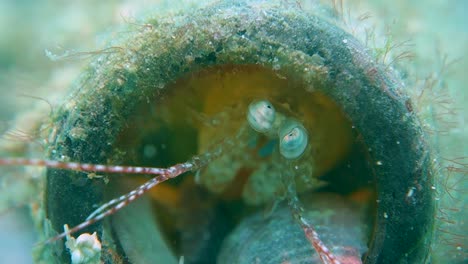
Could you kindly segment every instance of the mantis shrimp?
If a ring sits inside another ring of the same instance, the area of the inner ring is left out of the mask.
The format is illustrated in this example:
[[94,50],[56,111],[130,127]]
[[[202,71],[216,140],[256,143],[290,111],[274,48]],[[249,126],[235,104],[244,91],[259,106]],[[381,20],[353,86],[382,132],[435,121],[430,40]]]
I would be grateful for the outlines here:
[[[294,176],[299,164],[298,161],[308,155],[306,149],[310,148],[308,138],[308,133],[306,129],[298,120],[289,117],[277,111],[273,105],[268,100],[259,100],[253,102],[249,105],[246,118],[248,127],[242,127],[236,137],[255,137],[259,134],[265,136],[275,144],[279,146],[273,150],[273,163],[280,164],[282,159],[286,161],[287,166],[282,168],[274,165],[274,169],[286,169],[280,174],[285,192],[284,196],[287,200],[293,217],[304,232],[306,237],[318,254],[323,263],[341,263],[338,259],[322,241],[312,225],[302,215],[303,208],[297,196]],[[15,158],[0,158],[0,166],[44,166],[49,168],[64,169],[88,172],[97,172],[152,175],[152,178],[137,188],[119,197],[106,202],[89,215],[83,222],[49,239],[44,243],[50,243],[68,236],[89,226],[115,213],[128,205],[143,195],[157,185],[168,180],[190,171],[195,172],[208,166],[224,154],[222,150],[236,147],[234,140],[226,139],[212,151],[195,156],[191,160],[165,168],[124,166],[115,166],[70,162],[63,162],[51,160]]]

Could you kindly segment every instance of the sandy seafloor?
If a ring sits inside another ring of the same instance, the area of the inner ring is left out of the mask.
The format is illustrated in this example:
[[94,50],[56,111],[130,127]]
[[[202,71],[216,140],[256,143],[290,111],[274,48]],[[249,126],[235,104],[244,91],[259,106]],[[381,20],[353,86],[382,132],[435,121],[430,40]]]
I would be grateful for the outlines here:
[[[53,61],[45,55],[45,50],[60,54],[68,50],[94,50],[104,45],[106,39],[112,36],[111,32],[114,24],[122,23],[125,17],[139,16],[141,9],[162,11],[166,8],[176,9],[182,6],[188,7],[197,1],[192,1],[187,5],[168,5],[161,1],[108,1],[96,4],[96,1],[87,0],[69,4],[64,1],[50,0],[37,1],[29,0],[16,1],[12,0],[1,0],[0,8],[0,132],[4,132],[19,113],[26,111],[34,104],[45,104],[20,95],[29,95],[47,99],[52,105],[58,104],[71,80],[76,76],[81,65],[89,61],[77,59]],[[458,61],[449,70],[443,80],[447,87],[456,114],[450,118],[457,124],[450,128],[445,136],[438,138],[438,147],[442,158],[468,157],[468,147],[466,143],[468,138],[467,120],[468,78],[468,18],[468,0],[420,0],[416,1],[396,0],[392,1],[378,0],[360,0],[348,1],[354,13],[369,11],[372,16],[369,22],[388,27],[396,40],[411,40],[412,50],[417,57],[412,61],[421,77],[433,71],[437,71],[440,59],[445,53],[450,61]],[[0,263],[32,263],[30,251],[35,238],[32,222],[28,217],[27,208],[19,204],[0,214]],[[465,190],[465,194],[459,193],[459,198],[453,206],[466,209],[466,193],[468,180],[464,179],[460,183],[459,189]],[[467,229],[463,219],[467,219],[467,212],[455,215],[458,226],[454,227],[454,231],[462,232]],[[461,251],[466,257],[466,236],[465,244],[449,250],[441,246],[437,248],[439,255],[444,256],[444,249],[448,252]],[[9,192],[8,186],[0,185],[1,192]]]

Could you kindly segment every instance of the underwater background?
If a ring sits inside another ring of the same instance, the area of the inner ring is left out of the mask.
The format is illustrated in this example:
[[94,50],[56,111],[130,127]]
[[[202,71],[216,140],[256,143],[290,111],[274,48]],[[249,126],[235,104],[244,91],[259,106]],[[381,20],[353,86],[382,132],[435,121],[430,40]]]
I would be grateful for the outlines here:
[[[468,150],[467,142],[468,136],[467,122],[468,78],[466,71],[468,67],[468,2],[462,0],[444,1],[440,0],[410,1],[359,0],[355,1],[345,1],[345,9],[354,15],[369,12],[370,18],[354,26],[359,27],[376,27],[378,47],[386,37],[396,42],[410,40],[408,48],[414,55],[411,60],[400,62],[406,64],[408,78],[423,80],[434,73],[437,90],[423,102],[421,118],[436,131],[443,131],[430,136],[439,160],[441,173],[447,180],[442,179],[437,187],[440,191],[440,208],[455,208],[443,214],[450,219],[448,225],[444,221],[436,223],[445,231],[448,227],[453,235],[437,234],[434,239],[434,263],[444,263],[445,257],[463,263],[467,256],[466,197],[468,182],[466,177]],[[46,115],[30,115],[31,119],[46,119],[49,110],[60,104],[72,82],[89,61],[87,55],[67,57],[67,53],[95,50],[105,47],[106,43],[115,36],[122,24],[129,23],[151,13],[168,13],[182,9],[188,10],[204,4],[199,1],[110,1],[103,2],[83,1],[73,4],[55,0],[33,1],[0,0],[0,134],[8,131],[24,113],[29,114],[33,108]],[[38,194],[29,193],[32,189],[27,175],[18,179],[3,180],[0,174],[0,259],[5,263],[32,263],[30,251],[37,239],[33,222],[29,216],[29,201]],[[0,148],[1,157],[18,155],[10,144],[12,138],[2,137]],[[432,112],[431,108],[443,108],[448,111],[440,119],[425,115],[424,111]],[[448,179],[450,165],[459,169]],[[306,8],[316,1],[297,1]],[[25,122],[18,127],[28,131],[29,123]],[[444,192],[451,189],[448,195]],[[333,1],[323,1],[329,4]],[[204,1],[208,3],[217,1]]]

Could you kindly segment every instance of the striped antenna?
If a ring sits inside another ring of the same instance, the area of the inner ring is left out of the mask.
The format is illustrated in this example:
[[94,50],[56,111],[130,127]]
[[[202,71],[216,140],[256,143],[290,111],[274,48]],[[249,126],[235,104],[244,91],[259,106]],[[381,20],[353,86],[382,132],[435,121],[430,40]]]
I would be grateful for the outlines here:
[[165,181],[176,177],[188,171],[196,171],[206,166],[212,161],[218,158],[225,152],[236,147],[238,140],[244,136],[247,131],[244,126],[242,127],[234,138],[226,138],[204,153],[194,157],[190,160],[184,163],[180,163],[167,168],[109,165],[69,162],[41,159],[15,158],[0,158],[0,166],[41,166],[50,168],[89,172],[117,173],[128,174],[135,174],[156,175],[154,177],[134,190],[110,201],[102,205],[88,216],[85,221],[70,229],[68,229],[60,234],[45,241],[44,243],[50,243],[63,238],[87,227],[115,213],[143,195],[155,186]]
[[[180,163],[167,168],[144,167],[134,166],[117,166],[94,164],[71,162],[65,162],[50,160],[18,158],[0,158],[0,166],[42,166],[50,168],[89,172],[119,173],[128,174],[139,174],[154,175],[156,176],[134,190],[110,201],[104,204],[90,214],[84,222],[60,234],[45,241],[45,243],[50,243],[60,239],[85,228],[115,213],[143,195],[155,186],[165,181],[176,177],[188,171],[195,171],[205,166],[222,154],[222,149],[219,145],[213,152],[208,152],[194,157],[190,160],[184,163]],[[220,144],[228,146],[233,145],[230,140],[227,144],[226,141]]]
[[339,264],[341,263],[337,258],[330,250],[322,241],[319,236],[319,235],[311,223],[306,219],[302,217],[302,213],[303,209],[299,201],[297,197],[288,197],[288,204],[290,208],[292,214],[303,230],[307,239],[314,248],[320,257],[323,263],[328,264]]
[[286,189],[286,196],[291,213],[293,217],[303,230],[306,237],[321,259],[322,263],[327,264],[342,264],[339,260],[323,242],[320,238],[319,235],[312,224],[308,220],[301,215],[304,210],[302,204],[298,198],[296,188],[294,173],[292,168],[293,166],[291,162],[289,168],[285,169],[277,168],[282,171],[281,175],[283,183]]
[[[63,162],[51,160],[34,159],[18,158],[0,158],[0,166],[42,166],[50,168],[63,169],[88,172],[96,172],[115,173],[136,174],[159,175],[163,174],[167,174],[172,167],[167,169],[156,168],[150,167],[126,166],[113,166],[96,164],[92,164],[72,162]],[[172,166],[174,167],[178,165]]]
[[[60,234],[45,241],[45,243],[50,243],[63,238],[87,227],[115,213],[137,199],[143,195],[155,186],[165,181],[176,177],[188,171],[192,170],[195,166],[189,162],[178,164],[166,169],[140,167],[120,166],[110,166],[98,165],[82,164],[78,166],[86,165],[91,167],[102,166],[102,168],[111,168],[112,171],[117,167],[121,168],[124,171],[133,171],[141,169],[145,171],[160,171],[161,173],[127,194],[123,195],[104,204],[88,216],[85,221],[74,227],[65,231]],[[105,170],[103,169],[102,172],[109,172],[109,170]]]

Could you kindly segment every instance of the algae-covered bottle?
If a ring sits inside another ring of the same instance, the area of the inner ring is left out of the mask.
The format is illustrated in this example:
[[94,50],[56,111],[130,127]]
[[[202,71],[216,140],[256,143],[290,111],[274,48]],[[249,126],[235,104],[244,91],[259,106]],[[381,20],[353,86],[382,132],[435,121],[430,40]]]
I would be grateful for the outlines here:
[[[440,171],[434,167],[435,152],[432,139],[428,135],[400,74],[378,57],[377,53],[344,27],[338,11],[315,4],[307,7],[285,1],[220,1],[193,9],[183,9],[176,13],[149,15],[143,22],[128,25],[131,30],[111,41],[108,48],[94,54],[92,61],[82,72],[63,103],[51,116],[46,152],[49,160],[61,162],[29,163],[47,166],[42,220],[46,239],[63,232],[64,225],[77,226],[76,241],[68,233],[67,242],[58,240],[39,245],[35,252],[36,261],[48,261],[80,263],[96,257],[106,263],[177,263],[182,255],[184,263],[423,263],[430,261],[437,197],[433,190]],[[91,238],[97,255],[88,256],[77,246],[83,233],[94,234]],[[142,175],[145,169],[128,169],[117,165],[130,165],[169,169],[152,179]],[[109,208],[109,214],[122,210],[102,221],[89,221],[81,228],[80,223],[102,213]],[[313,226],[321,240],[309,239],[306,226]],[[112,169],[92,165],[87,164],[112,164]],[[98,174],[107,170],[122,175]],[[170,169],[185,168],[176,175]],[[155,179],[164,183],[150,183]]]

